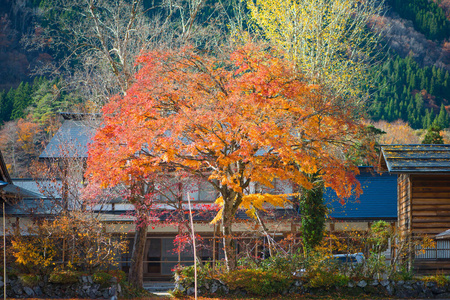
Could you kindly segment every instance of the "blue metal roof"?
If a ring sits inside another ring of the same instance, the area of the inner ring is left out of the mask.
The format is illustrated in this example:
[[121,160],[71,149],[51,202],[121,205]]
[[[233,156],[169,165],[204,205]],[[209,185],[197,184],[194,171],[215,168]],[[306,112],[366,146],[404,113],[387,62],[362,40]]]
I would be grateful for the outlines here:
[[329,209],[329,217],[340,219],[388,219],[397,218],[397,175],[392,175],[384,172],[382,175],[376,174],[360,169],[362,173],[356,177],[360,182],[364,193],[357,199],[354,197],[347,199],[344,205],[340,204],[339,199],[332,189],[327,189],[324,194],[324,200]]
[[95,133],[95,128],[89,123],[83,120],[65,120],[61,127],[51,140],[47,146],[39,157],[41,159],[75,158],[87,158],[88,145]]

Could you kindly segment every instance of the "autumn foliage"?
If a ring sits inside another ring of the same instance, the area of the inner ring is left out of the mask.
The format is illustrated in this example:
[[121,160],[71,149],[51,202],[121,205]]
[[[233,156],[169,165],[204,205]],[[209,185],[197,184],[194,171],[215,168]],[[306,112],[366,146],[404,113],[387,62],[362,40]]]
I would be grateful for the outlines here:
[[12,244],[11,251],[19,268],[26,273],[47,273],[57,266],[57,263],[63,263],[60,267],[88,272],[91,272],[117,264],[117,259],[124,252],[126,245],[126,241],[120,236],[113,236],[105,231],[104,226],[90,214],[85,212],[83,213],[71,212],[70,214],[59,216],[53,220],[43,220],[27,227],[26,229],[29,235],[14,234],[11,242]]
[[89,151],[87,174],[91,184],[109,187],[124,183],[131,187],[136,180],[150,178],[157,180],[155,174],[170,173],[205,179],[219,194],[217,201],[221,208],[216,218],[222,225],[227,259],[231,259],[231,225],[236,212],[240,207],[250,212],[264,208],[265,203],[281,206],[288,201],[288,195],[274,195],[248,192],[251,182],[270,187],[274,179],[288,180],[297,185],[311,189],[312,185],[308,180],[308,174],[318,174],[326,187],[331,187],[343,198],[361,190],[355,176],[357,169],[349,159],[355,151],[354,144],[361,127],[350,105],[333,106],[329,97],[323,97],[321,87],[307,83],[302,75],[294,68],[292,63],[271,50],[248,43],[227,55],[202,55],[190,48],[161,52],[156,51],[142,55],[137,61],[142,65],[134,83],[125,96],[116,96],[104,108],[104,123],[97,133]]

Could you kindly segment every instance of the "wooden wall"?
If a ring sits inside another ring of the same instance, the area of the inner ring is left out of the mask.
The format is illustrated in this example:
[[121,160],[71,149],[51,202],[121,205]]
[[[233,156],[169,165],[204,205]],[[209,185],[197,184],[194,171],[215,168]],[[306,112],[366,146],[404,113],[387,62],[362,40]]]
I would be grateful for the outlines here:
[[442,260],[436,259],[438,260],[415,260],[414,263],[414,272],[417,274],[425,275],[446,274],[446,275],[450,274],[450,261],[448,260]]
[[[411,232],[413,236],[420,236],[424,234],[428,235],[433,238],[436,235],[450,228],[450,175],[441,175],[403,174],[398,176],[398,216],[399,232],[404,233]],[[450,259],[415,259],[414,264],[415,272],[421,274],[435,274],[440,271],[444,274],[450,274]]]
[[403,235],[409,232],[411,228],[411,203],[410,199],[411,199],[410,195],[411,191],[410,179],[410,175],[406,174],[399,174],[398,177],[398,186],[397,191],[398,195],[398,199],[397,203],[398,207],[398,221],[399,234]]
[[450,175],[410,175],[411,187],[411,204],[412,220],[411,225],[412,233],[415,235],[425,234],[433,236],[442,232],[450,228]]

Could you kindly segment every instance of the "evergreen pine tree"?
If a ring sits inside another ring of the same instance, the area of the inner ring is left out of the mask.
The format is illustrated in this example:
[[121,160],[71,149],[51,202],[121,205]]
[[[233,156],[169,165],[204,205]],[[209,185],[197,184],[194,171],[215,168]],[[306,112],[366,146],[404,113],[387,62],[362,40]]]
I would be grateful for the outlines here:
[[425,116],[423,118],[422,125],[423,123],[422,127],[425,129],[430,127],[432,123],[431,118],[432,118],[431,113],[432,112],[427,109],[426,108]]
[[429,127],[425,136],[422,142],[422,144],[444,144],[443,137],[440,135],[441,127],[435,123],[433,123],[431,127]]
[[4,120],[4,110],[5,100],[6,96],[4,91],[1,91],[0,94],[0,127],[3,122]]
[[28,83],[25,83],[25,85],[22,81],[17,89],[16,89],[13,101],[13,108],[12,113],[11,115],[12,119],[17,119],[25,117],[25,111],[31,101],[31,89]]
[[449,117],[448,113],[445,108],[444,104],[441,104],[441,106],[439,114],[436,119],[436,123],[442,128],[448,128],[449,126]]
[[3,119],[3,121],[10,121],[12,118],[12,112],[14,103],[15,91],[13,88],[10,88],[10,89],[6,95],[5,95],[2,109]]

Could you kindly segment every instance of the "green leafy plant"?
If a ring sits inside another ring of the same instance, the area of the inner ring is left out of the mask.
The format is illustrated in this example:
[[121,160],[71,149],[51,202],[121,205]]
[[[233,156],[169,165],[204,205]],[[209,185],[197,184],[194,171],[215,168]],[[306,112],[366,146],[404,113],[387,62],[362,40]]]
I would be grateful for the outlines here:
[[[176,267],[174,274],[177,280],[181,282],[182,284],[186,286],[190,285],[194,283],[194,266]],[[206,280],[210,279],[215,277],[211,267],[208,263],[204,265],[197,265],[197,280],[199,285],[204,284]]]
[[414,273],[412,270],[408,270],[408,268],[404,265],[403,265],[398,272],[394,273],[391,277],[392,279],[397,281],[401,280],[405,281],[414,279]]
[[19,277],[23,285],[29,287],[33,287],[38,285],[38,284],[41,280],[42,279],[41,276],[34,274],[21,274],[23,275],[19,275]]
[[350,280],[348,276],[335,271],[328,271],[321,269],[309,275],[309,280],[307,285],[313,288],[317,288],[322,287],[329,288],[333,286],[346,286]]
[[264,271],[268,271],[275,272],[279,274],[284,275],[288,277],[304,267],[304,258],[302,255],[296,254],[287,255],[283,254],[284,255],[276,255],[272,256],[268,259],[262,260],[258,267],[260,269]]
[[277,293],[281,293],[284,289],[288,288],[292,282],[292,279],[282,275],[276,272],[259,270],[260,269],[240,269],[242,270],[237,270],[227,273],[220,274],[220,279],[226,283],[231,289],[242,289],[253,295],[263,296]]
[[79,277],[83,274],[79,272],[71,270],[62,270],[56,269],[50,274],[49,281],[49,282],[56,283],[67,284],[74,283],[78,282]]
[[124,283],[126,281],[127,277],[126,273],[124,271],[118,269],[114,270],[111,270],[107,272],[113,276],[111,277],[113,277],[117,278],[117,282],[120,283]]
[[421,280],[425,282],[436,282],[438,286],[444,286],[449,283],[450,279],[446,276],[441,274],[437,274],[435,275],[431,275],[422,277]]
[[143,298],[147,298],[151,296],[152,296],[152,294],[143,288],[137,288],[133,286],[127,282],[125,282],[122,286],[122,298],[128,299]]
[[111,284],[111,280],[113,277],[114,276],[110,274],[105,272],[97,272],[93,274],[93,280],[95,283],[99,283],[101,286],[102,287],[106,287],[110,285]]

